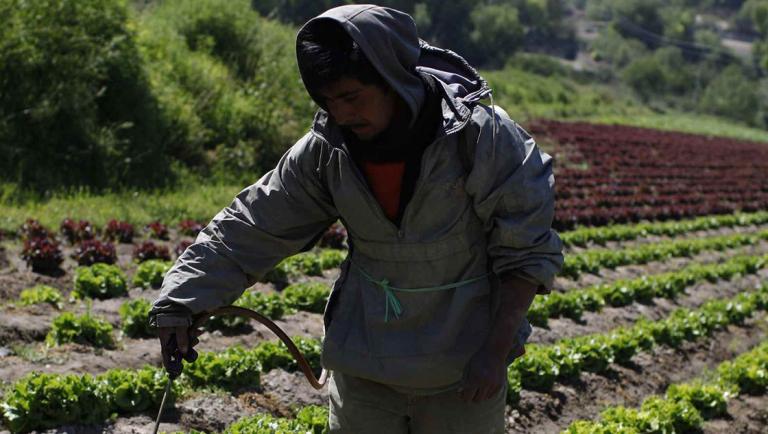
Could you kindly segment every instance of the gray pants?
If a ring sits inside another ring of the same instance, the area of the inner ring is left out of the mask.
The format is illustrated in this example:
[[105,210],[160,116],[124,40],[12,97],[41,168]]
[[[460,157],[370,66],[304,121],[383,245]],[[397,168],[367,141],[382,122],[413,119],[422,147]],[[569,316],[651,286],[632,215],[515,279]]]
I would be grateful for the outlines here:
[[491,434],[504,433],[507,384],[493,397],[477,403],[461,401],[456,390],[425,396],[401,393],[385,385],[333,371],[329,382],[330,420],[330,432],[336,434],[430,434],[434,433]]

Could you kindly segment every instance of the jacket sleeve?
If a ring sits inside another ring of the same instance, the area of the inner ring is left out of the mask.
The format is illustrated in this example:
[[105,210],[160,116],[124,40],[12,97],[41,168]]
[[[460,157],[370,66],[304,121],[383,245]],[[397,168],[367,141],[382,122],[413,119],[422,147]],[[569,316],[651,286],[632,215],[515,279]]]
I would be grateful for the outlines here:
[[149,320],[151,325],[161,327],[191,324],[191,315],[233,303],[246,289],[283,259],[300,251],[339,218],[332,200],[320,177],[323,144],[308,134],[286,152],[275,167],[255,183],[241,191],[229,206],[219,211],[164,277],[159,298],[154,301]]
[[[522,278],[538,285],[538,293],[548,293],[553,286],[555,276],[563,267],[562,241],[551,227],[554,216],[554,179],[551,156],[541,151],[528,133],[497,107],[493,110],[485,106],[478,106],[474,111],[469,133],[464,136],[470,147],[474,146],[474,162],[466,182],[466,189],[473,198],[475,211],[483,222],[488,241],[487,247],[493,271],[503,281],[513,276]],[[492,115],[497,120],[494,127]]]

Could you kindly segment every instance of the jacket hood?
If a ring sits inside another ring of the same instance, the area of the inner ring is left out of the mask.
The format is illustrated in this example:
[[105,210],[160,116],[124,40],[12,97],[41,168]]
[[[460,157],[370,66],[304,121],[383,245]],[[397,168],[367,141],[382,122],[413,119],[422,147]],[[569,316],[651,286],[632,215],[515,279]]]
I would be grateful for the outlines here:
[[[472,103],[490,94],[490,89],[484,79],[460,56],[452,51],[434,47],[419,39],[414,21],[410,15],[394,9],[372,5],[346,5],[331,9],[308,21],[299,31],[297,37],[297,48],[304,31],[320,20],[328,20],[338,23],[359,46],[373,66],[409,107],[412,120],[417,117],[425,98],[425,89],[418,72],[429,73],[444,83],[457,102]],[[306,84],[304,68],[299,68],[303,80]],[[317,103],[316,96],[309,93]]]

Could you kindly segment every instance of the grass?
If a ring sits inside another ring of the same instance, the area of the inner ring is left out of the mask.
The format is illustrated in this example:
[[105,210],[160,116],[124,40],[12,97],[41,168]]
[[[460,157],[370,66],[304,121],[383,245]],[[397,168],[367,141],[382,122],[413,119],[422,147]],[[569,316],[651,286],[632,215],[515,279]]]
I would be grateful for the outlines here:
[[0,201],[0,231],[9,232],[17,230],[28,217],[38,218],[45,227],[56,230],[64,218],[85,219],[99,227],[104,226],[111,218],[126,221],[138,227],[157,219],[166,224],[177,224],[180,220],[190,218],[207,223],[218,211],[230,204],[235,195],[245,187],[233,185],[194,185],[174,191],[130,192],[95,194],[84,190],[62,193],[55,193],[46,199],[29,196],[20,199]]
[[495,103],[504,108],[512,118],[524,124],[538,118],[574,121],[584,121],[607,124],[618,124],[672,131],[733,138],[768,143],[768,131],[751,127],[729,119],[701,114],[671,110],[662,111],[654,110],[636,100],[630,90],[615,84],[582,83],[563,74],[545,76],[511,68],[482,72],[494,91]]

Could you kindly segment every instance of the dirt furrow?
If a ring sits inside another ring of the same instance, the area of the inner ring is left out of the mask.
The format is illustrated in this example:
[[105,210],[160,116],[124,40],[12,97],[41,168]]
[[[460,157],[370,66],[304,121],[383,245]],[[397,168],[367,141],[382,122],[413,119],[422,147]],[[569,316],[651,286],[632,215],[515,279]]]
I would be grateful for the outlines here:
[[618,280],[638,278],[646,275],[673,272],[692,264],[704,264],[717,263],[739,255],[755,255],[768,253],[768,241],[761,241],[753,245],[748,245],[722,251],[708,250],[689,257],[679,257],[666,259],[662,261],[655,261],[644,264],[634,264],[616,267],[615,269],[601,268],[597,274],[583,273],[576,280],[563,277],[556,277],[555,281],[554,290],[563,292],[578,288],[582,288],[598,284],[607,284]]
[[577,322],[567,318],[559,318],[549,319],[547,328],[536,327],[528,342],[543,343],[551,343],[557,340],[588,334],[608,331],[617,327],[631,325],[640,318],[652,320],[658,320],[667,316],[674,310],[680,308],[695,308],[712,299],[731,297],[743,291],[756,288],[768,281],[768,269],[762,269],[756,274],[740,277],[736,277],[730,281],[721,280],[713,283],[709,282],[702,282],[686,288],[685,292],[675,299],[655,298],[651,303],[645,304],[636,302],[624,307],[613,307],[607,306],[598,312],[583,312],[582,320]]

